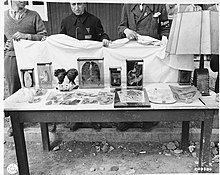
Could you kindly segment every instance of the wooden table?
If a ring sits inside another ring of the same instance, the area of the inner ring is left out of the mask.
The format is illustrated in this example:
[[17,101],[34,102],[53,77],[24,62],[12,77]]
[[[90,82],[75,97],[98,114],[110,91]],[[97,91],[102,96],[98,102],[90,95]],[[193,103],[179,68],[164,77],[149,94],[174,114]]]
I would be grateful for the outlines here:
[[43,151],[49,151],[50,147],[48,127],[47,123],[52,122],[132,122],[155,121],[182,121],[182,136],[181,143],[182,149],[186,150],[189,145],[189,121],[201,121],[200,153],[199,156],[199,167],[205,167],[209,166],[210,158],[210,144],[214,114],[218,113],[218,103],[215,102],[215,94],[211,92],[211,96],[203,97],[199,100],[190,104],[178,103],[168,105],[160,104],[151,104],[151,108],[114,108],[113,105],[95,106],[89,106],[85,107],[64,105],[45,106],[45,101],[47,94],[40,104],[31,104],[27,102],[21,103],[15,103],[14,101],[16,94],[13,95],[7,99],[5,101],[4,111],[6,116],[10,115],[11,119],[14,137],[17,159],[19,170],[19,174],[24,175],[30,175],[25,141],[23,123],[26,122],[38,122],[41,124],[41,128],[43,147]]

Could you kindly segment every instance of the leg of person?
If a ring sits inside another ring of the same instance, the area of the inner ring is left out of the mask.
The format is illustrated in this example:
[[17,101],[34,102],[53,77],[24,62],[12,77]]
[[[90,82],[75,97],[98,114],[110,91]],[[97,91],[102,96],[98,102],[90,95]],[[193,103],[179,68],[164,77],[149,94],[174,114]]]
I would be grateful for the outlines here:
[[20,78],[19,77],[16,58],[15,56],[10,56],[6,55],[5,57],[4,64],[4,73],[6,81],[8,85],[9,93],[11,95],[17,91],[21,88]]
[[92,126],[96,131],[100,131],[102,127],[101,128],[101,123],[94,122],[93,121]]
[[71,131],[75,131],[79,129],[82,125],[82,123],[78,122],[77,123],[71,122],[70,124],[69,122],[69,127]]
[[51,132],[56,132],[57,127],[56,123],[52,123],[52,127],[50,131]]
[[[16,58],[15,56],[11,56],[6,54],[4,60],[4,76],[8,87],[9,93],[9,95],[11,95],[17,91],[21,88],[21,85],[18,73],[17,63]],[[7,132],[9,137],[11,137],[13,135],[13,131],[11,125],[12,124],[8,124],[10,125],[8,130]]]
[[130,128],[131,128],[132,124],[131,122],[121,122],[117,124],[116,130],[121,131],[121,132],[126,131]]
[[143,122],[142,125],[143,123],[142,128],[143,130],[148,132],[152,130],[155,126],[159,124],[159,122]]

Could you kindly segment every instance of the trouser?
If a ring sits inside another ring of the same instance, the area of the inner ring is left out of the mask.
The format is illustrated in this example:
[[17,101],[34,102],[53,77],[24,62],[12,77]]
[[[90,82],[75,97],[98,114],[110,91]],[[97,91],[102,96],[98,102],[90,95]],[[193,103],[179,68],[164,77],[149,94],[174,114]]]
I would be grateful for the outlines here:
[[219,55],[211,55],[210,67],[213,72],[218,72],[216,81],[215,86],[215,92],[218,93],[219,93]]
[[17,91],[21,88],[21,85],[18,72],[16,57],[13,55],[7,54],[6,52],[4,60],[4,74],[6,81],[8,85],[9,93],[11,95]]

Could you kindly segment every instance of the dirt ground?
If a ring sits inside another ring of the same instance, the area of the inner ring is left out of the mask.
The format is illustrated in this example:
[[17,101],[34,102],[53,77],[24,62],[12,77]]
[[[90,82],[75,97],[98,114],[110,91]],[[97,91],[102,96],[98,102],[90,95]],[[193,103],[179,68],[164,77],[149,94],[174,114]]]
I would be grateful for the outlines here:
[[[43,152],[41,143],[32,142],[28,142],[27,145],[28,158],[31,175],[115,175],[138,174],[180,173],[197,173],[196,168],[198,164],[198,158],[191,155],[190,152],[186,152],[178,154],[168,152],[164,154],[162,148],[163,144],[145,142],[139,143],[128,143],[86,142],[79,142],[75,141],[63,142],[61,141],[54,146],[54,150],[47,152]],[[6,142],[4,145],[4,175],[9,175],[7,168],[11,163],[17,164],[14,143]],[[218,168],[218,164],[213,164],[211,172],[219,172]]]

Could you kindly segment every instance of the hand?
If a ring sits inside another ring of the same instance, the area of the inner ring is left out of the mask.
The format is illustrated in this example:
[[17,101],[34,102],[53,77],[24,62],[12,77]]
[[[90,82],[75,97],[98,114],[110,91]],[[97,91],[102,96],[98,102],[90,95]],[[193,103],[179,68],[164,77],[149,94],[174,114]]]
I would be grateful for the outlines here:
[[24,40],[28,39],[28,35],[20,32],[16,32],[12,37],[12,39],[15,39],[13,40],[19,41],[21,39],[26,39]]
[[124,30],[124,32],[126,36],[129,40],[137,40],[138,36],[137,38],[137,33],[134,31],[127,28]]
[[112,41],[106,40],[108,39],[104,39],[102,40],[103,44],[104,47],[108,47],[111,42]]
[[161,45],[166,45],[168,41],[167,36],[162,36],[161,43]]

